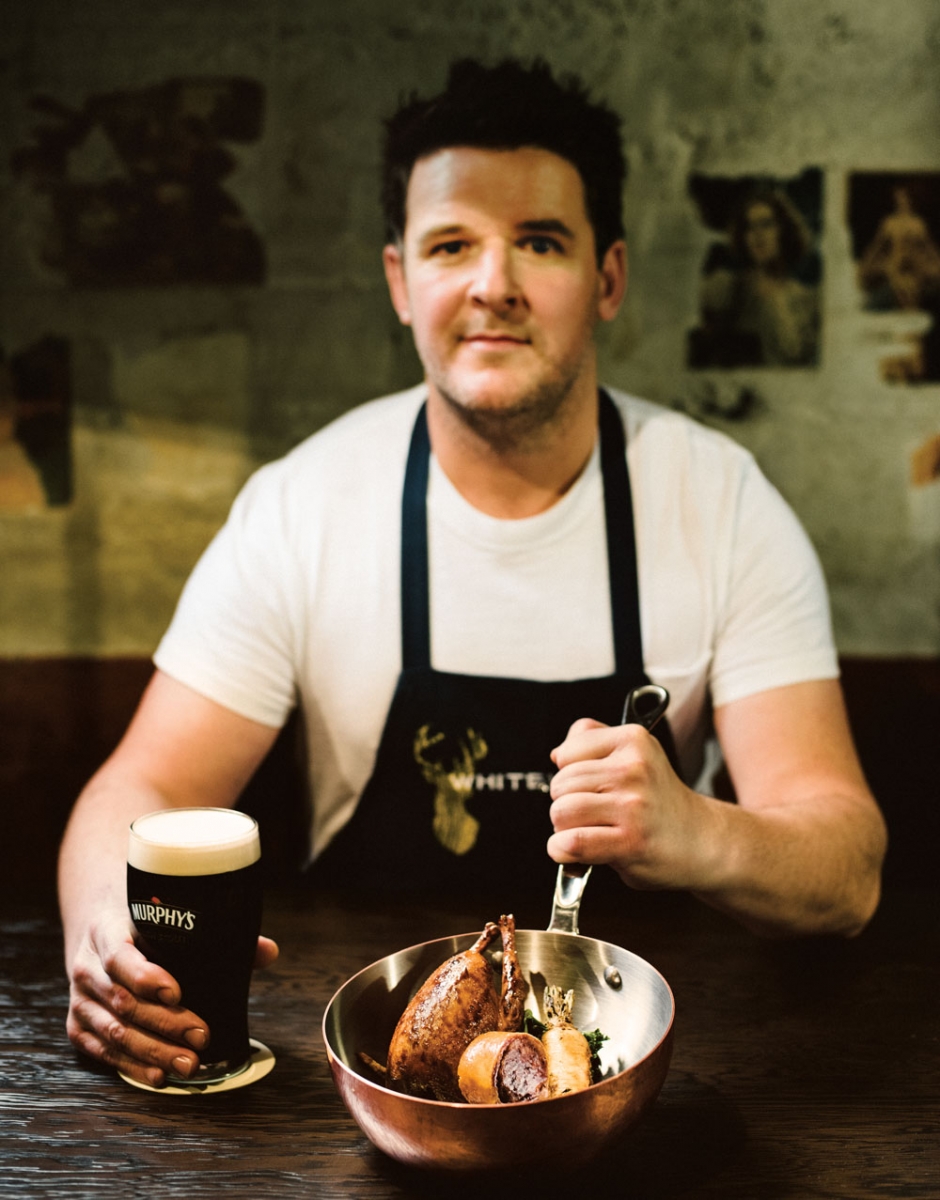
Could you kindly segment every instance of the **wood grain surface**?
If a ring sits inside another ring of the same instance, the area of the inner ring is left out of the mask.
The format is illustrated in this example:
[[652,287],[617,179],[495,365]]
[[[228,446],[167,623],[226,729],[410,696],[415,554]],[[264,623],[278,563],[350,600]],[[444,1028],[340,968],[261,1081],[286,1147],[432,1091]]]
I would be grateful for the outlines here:
[[675,1052],[667,1082],[652,1112],[590,1167],[568,1177],[474,1178],[423,1173],[398,1165],[374,1149],[348,1115],[332,1084],[320,1030],[323,1009],[339,985],[362,966],[413,943],[479,928],[492,915],[454,906],[348,903],[306,892],[279,892],[267,898],[265,929],[282,944],[279,963],[254,980],[251,1004],[252,1033],[276,1052],[272,1075],[246,1089],[208,1097],[170,1097],[137,1090],[74,1055],[63,1033],[67,998],[57,921],[51,909],[7,907],[0,925],[0,1197],[145,1197],[149,1200],[292,1197],[490,1197],[530,1195],[659,1198],[691,1197],[758,1200],[940,1196],[940,908],[936,891],[901,890],[888,894],[870,929],[853,941],[763,942],[686,896],[625,894],[623,915],[595,929],[582,917],[582,933],[621,944],[650,961],[669,981],[676,997]]

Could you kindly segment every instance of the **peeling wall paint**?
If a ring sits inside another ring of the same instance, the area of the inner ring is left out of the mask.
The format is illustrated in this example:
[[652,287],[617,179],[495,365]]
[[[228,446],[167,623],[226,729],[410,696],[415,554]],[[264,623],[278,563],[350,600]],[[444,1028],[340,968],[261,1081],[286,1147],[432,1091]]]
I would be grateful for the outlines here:
[[[845,653],[935,655],[940,651],[940,485],[925,464],[940,433],[940,382],[906,368],[934,327],[930,306],[874,312],[859,281],[857,197],[876,180],[940,177],[940,12],[933,0],[725,0],[554,0],[476,3],[282,0],[263,6],[244,0],[104,0],[94,6],[66,6],[53,0],[6,0],[0,48],[0,347],[7,365],[46,337],[68,345],[73,493],[59,506],[28,488],[0,509],[0,655],[149,653],[169,619],[179,588],[248,472],[350,407],[418,379],[417,359],[384,294],[377,176],[380,122],[405,91],[437,89],[454,56],[544,55],[560,70],[574,70],[623,114],[630,173],[625,196],[632,283],[624,311],[601,341],[605,380],[689,413],[746,444],[803,519],[828,572],[838,644]],[[797,181],[816,171],[822,185],[813,236],[819,262],[817,343],[805,363],[691,366],[687,338],[702,319],[703,267],[723,231],[709,226],[696,197],[726,181]],[[179,222],[171,253],[107,257],[127,231],[131,201],[221,193],[230,207],[211,218],[250,251],[233,277],[220,279],[210,260],[194,261],[198,226]],[[0,462],[31,463],[17,430],[23,399],[0,401]],[[932,237],[940,240],[931,206],[920,204]],[[128,112],[145,124],[127,141]]]

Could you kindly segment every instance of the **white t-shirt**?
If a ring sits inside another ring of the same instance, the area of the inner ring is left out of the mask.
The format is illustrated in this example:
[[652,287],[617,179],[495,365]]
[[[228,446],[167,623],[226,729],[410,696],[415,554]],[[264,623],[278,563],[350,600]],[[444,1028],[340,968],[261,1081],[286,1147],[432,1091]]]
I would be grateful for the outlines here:
[[[230,516],[196,566],[154,659],[159,669],[215,701],[253,720],[278,728],[298,701],[303,707],[314,809],[312,847],[317,854],[350,817],[368,780],[401,666],[399,585],[402,484],[411,431],[426,389],[419,387],[357,407],[254,475],[234,503]],[[643,655],[648,676],[671,692],[669,716],[686,779],[701,769],[711,703],[717,706],[769,688],[838,675],[824,581],[815,553],[794,515],[743,447],[679,414],[610,390],[624,418],[637,547]],[[455,490],[432,456],[428,492],[432,665],[440,671],[554,681],[608,675],[614,668],[601,472],[597,448],[581,477],[554,507],[529,519],[501,520],[478,512]]]

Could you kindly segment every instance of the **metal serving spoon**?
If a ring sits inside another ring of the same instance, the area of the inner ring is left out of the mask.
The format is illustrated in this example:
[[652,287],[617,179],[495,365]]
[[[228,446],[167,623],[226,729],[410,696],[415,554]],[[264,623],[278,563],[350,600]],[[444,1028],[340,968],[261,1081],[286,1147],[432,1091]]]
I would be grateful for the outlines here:
[[[581,899],[592,870],[592,864],[576,863],[564,863],[559,865],[557,874],[550,922],[547,931],[578,933],[578,918]],[[666,711],[669,701],[669,693],[665,688],[652,684],[635,688],[628,693],[624,706],[621,724],[638,724],[651,731]]]

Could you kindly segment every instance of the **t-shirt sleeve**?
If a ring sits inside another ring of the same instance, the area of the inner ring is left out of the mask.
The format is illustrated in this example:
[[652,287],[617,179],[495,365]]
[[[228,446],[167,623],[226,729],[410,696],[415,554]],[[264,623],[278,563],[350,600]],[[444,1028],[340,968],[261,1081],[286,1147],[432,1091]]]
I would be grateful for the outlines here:
[[718,706],[763,690],[810,680],[839,677],[838,661],[833,640],[828,595],[821,565],[810,540],[790,507],[750,459],[740,486],[735,514],[726,604],[721,617],[712,665],[710,684],[713,703]]
[[294,634],[289,600],[293,565],[277,490],[265,485],[265,468],[244,487],[224,524],[198,562],[184,588],[172,620],[154,655],[157,668],[212,700],[248,718],[278,729],[284,723],[296,700]]

